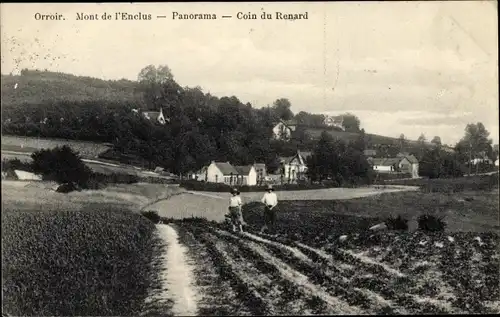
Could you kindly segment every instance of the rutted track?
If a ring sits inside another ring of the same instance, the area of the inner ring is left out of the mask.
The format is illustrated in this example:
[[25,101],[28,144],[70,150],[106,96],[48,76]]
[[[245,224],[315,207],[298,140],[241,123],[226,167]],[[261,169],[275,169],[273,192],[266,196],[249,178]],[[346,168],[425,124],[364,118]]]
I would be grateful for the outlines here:
[[[437,267],[429,271],[427,281],[417,271],[420,264],[416,263],[409,268],[386,262],[370,253],[351,250],[347,245],[314,247],[286,238],[248,232],[242,233],[229,232],[222,225],[198,219],[173,220],[172,226],[178,234],[179,242],[187,248],[187,255],[194,270],[194,288],[198,290],[196,299],[197,315],[289,315],[334,314],[421,314],[462,313],[468,311],[460,305]],[[441,286],[437,289],[424,289],[426,284]],[[480,307],[473,311],[491,311]],[[175,302],[167,306],[175,307]]]
[[195,261],[198,289],[202,290],[201,297],[198,301],[199,315],[232,315],[337,314],[398,314],[431,313],[459,313],[461,310],[448,300],[425,297],[412,291],[415,287],[411,278],[402,272],[362,253],[356,253],[341,248],[329,249],[318,249],[298,242],[286,241],[267,235],[247,233],[232,233],[206,222],[190,221],[180,221],[177,225],[181,243],[187,246],[191,257]]

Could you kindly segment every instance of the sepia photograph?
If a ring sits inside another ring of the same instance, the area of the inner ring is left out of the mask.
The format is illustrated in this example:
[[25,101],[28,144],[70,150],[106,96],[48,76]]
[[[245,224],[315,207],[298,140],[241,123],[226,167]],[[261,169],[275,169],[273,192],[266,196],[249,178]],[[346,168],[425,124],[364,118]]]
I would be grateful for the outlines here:
[[492,1],[400,1],[61,3],[0,3],[1,61],[1,212],[2,316],[191,316],[500,314],[499,101],[498,56],[498,3]]

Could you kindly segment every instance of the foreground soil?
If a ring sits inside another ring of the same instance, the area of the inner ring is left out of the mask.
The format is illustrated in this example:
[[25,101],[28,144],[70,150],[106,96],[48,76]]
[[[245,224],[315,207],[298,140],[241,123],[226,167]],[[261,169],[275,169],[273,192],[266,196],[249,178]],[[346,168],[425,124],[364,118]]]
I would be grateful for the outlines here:
[[255,232],[235,233],[216,223],[195,219],[186,219],[169,224],[179,233],[179,241],[186,246],[195,268],[195,288],[199,289],[198,305],[198,315],[232,315],[339,314],[383,314],[498,313],[500,296],[498,275],[499,259],[497,250],[498,236],[494,234],[457,233],[453,235],[413,233],[386,233],[375,236],[354,235],[343,243],[331,241],[308,241],[293,239],[285,235],[272,236]]

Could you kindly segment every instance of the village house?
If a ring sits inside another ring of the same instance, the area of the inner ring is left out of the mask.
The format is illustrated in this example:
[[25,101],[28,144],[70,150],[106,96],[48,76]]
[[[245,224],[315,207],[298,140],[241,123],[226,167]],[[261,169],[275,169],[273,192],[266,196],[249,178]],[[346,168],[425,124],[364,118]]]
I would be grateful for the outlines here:
[[241,185],[254,186],[259,184],[264,179],[267,174],[265,164],[261,163],[255,163],[252,165],[238,166],[234,166],[227,162],[218,162],[212,161],[210,165],[205,166],[198,171],[193,173],[189,173],[188,177],[195,180],[208,182],[223,183],[230,185]]
[[206,181],[214,183],[224,183],[230,185],[235,184],[239,174],[235,167],[228,162],[218,162],[212,161],[210,165],[207,167],[206,174]]
[[287,120],[289,121],[280,120],[273,128],[273,138],[275,139],[286,140],[290,139],[295,131],[300,127],[304,128],[306,132],[311,130],[315,131],[318,130],[321,132],[325,130],[336,130],[345,131],[345,128],[343,124],[343,116],[325,116],[324,126],[310,126],[298,123],[294,120]]
[[377,155],[377,151],[372,149],[367,149],[363,151],[364,156],[369,157],[375,157]]
[[398,154],[398,156],[394,158],[370,158],[369,162],[372,166],[373,170],[382,173],[406,173],[411,174],[411,178],[419,178],[418,172],[419,166],[418,160],[412,155]]
[[[167,120],[164,116],[162,109],[161,108],[159,112],[155,111],[146,111],[142,112],[142,114],[146,119],[151,121],[152,120],[156,121],[161,124],[164,125],[169,120],[167,117]],[[138,113],[138,111],[137,109],[133,109],[132,111]]]
[[235,166],[236,171],[237,169],[238,175],[236,181],[236,185],[242,185],[253,186],[257,185],[257,173],[254,166],[252,165],[247,165],[245,166]]
[[341,129],[343,131],[345,131],[345,128],[343,124],[343,116],[336,116],[338,117],[330,116],[325,116],[324,124],[329,127],[333,127]]
[[293,120],[286,121],[280,120],[273,128],[273,137],[276,139],[282,139],[286,140],[290,138],[292,134],[292,132],[296,131],[297,125],[299,124]]
[[294,183],[298,180],[303,180],[306,178],[307,166],[306,159],[311,156],[311,152],[305,152],[297,151],[297,153],[290,157],[280,157],[281,170],[281,174],[284,182]]
[[266,180],[267,174],[267,169],[265,164],[263,163],[254,163],[253,165],[256,171],[257,175],[257,184],[260,185]]

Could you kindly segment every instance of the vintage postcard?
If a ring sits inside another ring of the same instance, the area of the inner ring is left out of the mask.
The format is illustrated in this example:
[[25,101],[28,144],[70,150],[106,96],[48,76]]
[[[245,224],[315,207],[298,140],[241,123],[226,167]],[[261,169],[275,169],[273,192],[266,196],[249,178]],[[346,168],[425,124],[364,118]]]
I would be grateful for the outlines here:
[[499,257],[499,152],[498,1],[336,1],[332,2],[148,3],[4,3],[0,5],[1,40],[2,202],[2,312],[4,316],[157,316],[409,314],[500,314]]

